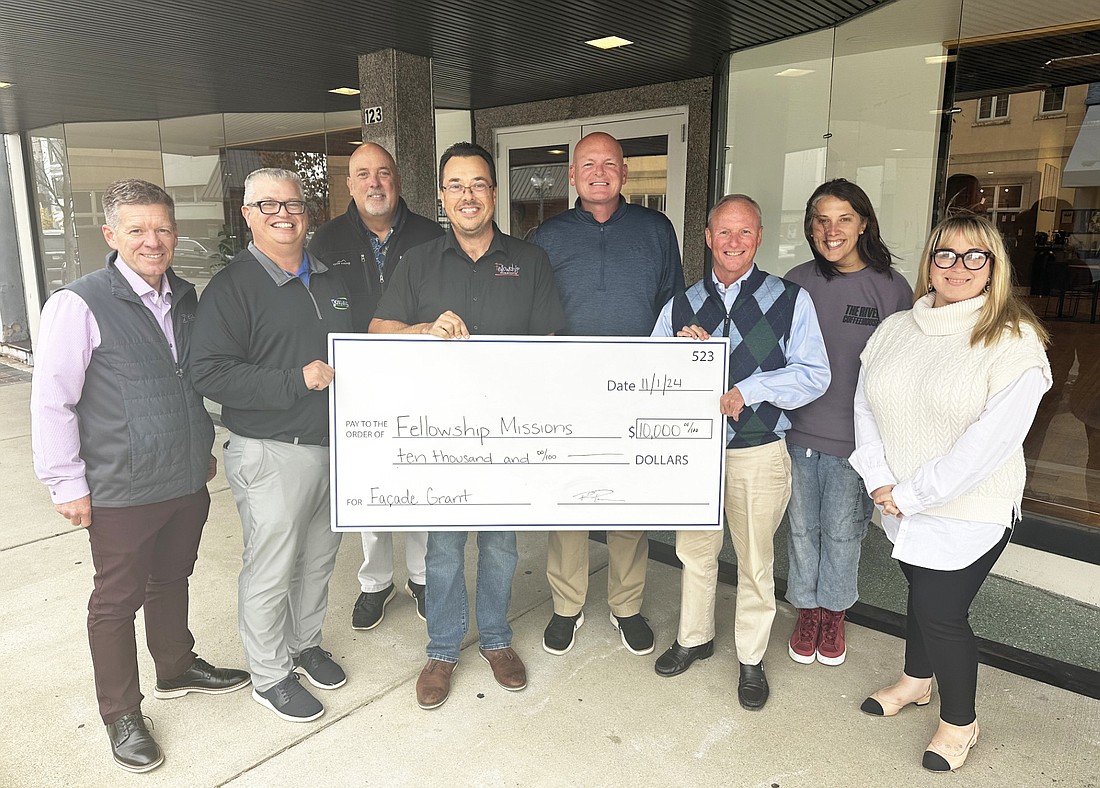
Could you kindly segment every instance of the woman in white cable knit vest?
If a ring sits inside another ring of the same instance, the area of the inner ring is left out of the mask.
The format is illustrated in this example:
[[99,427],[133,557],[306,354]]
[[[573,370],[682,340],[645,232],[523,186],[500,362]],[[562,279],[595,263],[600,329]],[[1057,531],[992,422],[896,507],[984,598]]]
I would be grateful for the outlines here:
[[1030,309],[1013,294],[1011,263],[999,233],[985,218],[967,215],[947,218],[933,230],[920,263],[913,310],[889,316],[873,334],[861,356],[862,366],[855,399],[856,450],[850,459],[882,513],[883,525],[909,586],[904,670],[899,681],[870,695],[860,708],[870,714],[889,718],[908,705],[925,706],[930,702],[932,677],[937,678],[940,700],[940,724],[923,755],[923,767],[937,772],[960,768],[979,735],[975,704],[978,658],[976,639],[967,621],[970,604],[1008,541],[1013,523],[1019,518],[1025,473],[1022,445],[1043,394],[1051,387],[1051,375],[1044,349],[1049,336]]

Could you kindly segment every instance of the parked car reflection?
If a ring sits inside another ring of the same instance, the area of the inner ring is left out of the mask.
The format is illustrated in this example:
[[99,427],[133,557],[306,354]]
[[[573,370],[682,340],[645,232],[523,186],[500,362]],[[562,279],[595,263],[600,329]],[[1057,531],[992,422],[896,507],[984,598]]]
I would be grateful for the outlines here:
[[173,258],[172,266],[176,273],[184,277],[210,277],[224,267],[225,263],[221,255],[217,250],[217,244],[207,239],[182,238],[178,239]]

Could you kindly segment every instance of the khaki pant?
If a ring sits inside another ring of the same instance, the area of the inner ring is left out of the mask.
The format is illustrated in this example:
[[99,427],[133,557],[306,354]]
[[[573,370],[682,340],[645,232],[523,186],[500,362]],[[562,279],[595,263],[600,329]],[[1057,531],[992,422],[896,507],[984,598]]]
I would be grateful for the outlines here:
[[[588,531],[560,531],[548,533],[547,577],[552,591],[555,613],[565,616],[575,616],[584,607],[589,583],[589,554]],[[648,539],[645,531],[607,531],[607,543],[609,554],[608,583],[608,603],[613,614],[619,617],[628,617],[641,613],[648,556]]]
[[[750,666],[761,662],[766,649],[776,609],[773,569],[773,539],[791,495],[791,464],[785,441],[779,440],[762,446],[727,450],[726,459],[724,509],[736,555],[738,579],[735,620],[735,643],[739,661]],[[683,565],[681,585],[681,613],[678,642],[686,647],[702,645],[714,638],[718,558],[723,542],[723,531],[677,531],[676,552]]]

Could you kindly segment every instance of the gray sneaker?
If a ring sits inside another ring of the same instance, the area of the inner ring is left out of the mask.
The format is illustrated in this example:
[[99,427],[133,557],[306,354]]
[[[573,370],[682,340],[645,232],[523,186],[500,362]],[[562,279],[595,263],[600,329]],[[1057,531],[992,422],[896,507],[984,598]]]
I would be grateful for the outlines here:
[[319,646],[315,646],[304,651],[294,660],[294,670],[306,677],[311,684],[320,689],[334,689],[344,685],[346,681],[346,675],[342,668],[331,658],[331,653],[324,650]]
[[291,722],[307,722],[315,720],[323,715],[324,709],[321,703],[302,686],[296,673],[290,673],[287,677],[271,688],[263,692],[253,688],[252,696],[257,702],[273,711],[281,719]]

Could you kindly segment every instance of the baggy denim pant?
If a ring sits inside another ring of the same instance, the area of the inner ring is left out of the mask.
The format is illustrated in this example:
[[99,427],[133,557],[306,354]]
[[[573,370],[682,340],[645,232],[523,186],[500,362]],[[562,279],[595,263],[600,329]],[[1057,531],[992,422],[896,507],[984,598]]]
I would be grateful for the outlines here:
[[857,581],[861,547],[874,507],[861,478],[845,458],[827,454],[793,444],[788,444],[792,465],[792,492],[786,515],[790,530],[788,546],[789,570],[786,600],[796,608],[823,608],[833,611],[845,611],[857,600]]

